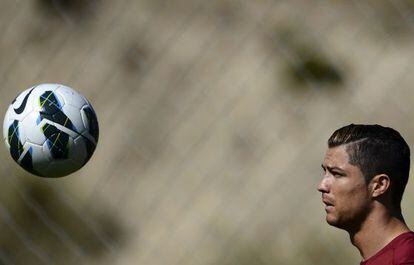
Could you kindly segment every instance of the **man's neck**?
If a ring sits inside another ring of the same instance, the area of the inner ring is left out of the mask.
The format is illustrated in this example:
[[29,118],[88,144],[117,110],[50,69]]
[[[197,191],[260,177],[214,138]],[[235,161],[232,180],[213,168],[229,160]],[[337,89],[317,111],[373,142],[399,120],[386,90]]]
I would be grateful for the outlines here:
[[353,232],[349,232],[352,244],[358,248],[364,260],[369,258],[374,255],[383,248],[389,243],[396,237],[402,233],[410,231],[406,225],[401,215],[399,216],[392,216],[386,212],[372,213],[372,214],[366,218],[359,228],[359,229]]

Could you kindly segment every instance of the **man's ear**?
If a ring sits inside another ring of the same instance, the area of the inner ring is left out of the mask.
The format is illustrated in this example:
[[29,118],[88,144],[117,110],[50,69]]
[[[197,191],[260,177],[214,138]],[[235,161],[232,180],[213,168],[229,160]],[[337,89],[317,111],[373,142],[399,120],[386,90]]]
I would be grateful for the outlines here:
[[389,190],[390,186],[390,179],[388,175],[384,174],[381,174],[374,176],[370,182],[371,194],[373,198],[379,197],[380,196]]

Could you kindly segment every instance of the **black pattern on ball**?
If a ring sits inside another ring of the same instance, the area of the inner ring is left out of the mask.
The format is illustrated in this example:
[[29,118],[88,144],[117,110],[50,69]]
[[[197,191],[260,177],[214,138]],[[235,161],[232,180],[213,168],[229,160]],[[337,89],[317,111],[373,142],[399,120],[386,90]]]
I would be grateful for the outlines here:
[[67,159],[68,157],[68,153],[69,149],[68,145],[69,141],[69,135],[58,129],[54,126],[49,124],[46,124],[42,126],[42,130],[47,140],[46,140],[50,151],[53,158],[56,159]]
[[94,138],[96,143],[98,142],[99,136],[99,128],[97,119],[96,115],[94,111],[91,107],[85,107],[83,110],[89,123],[89,132],[93,137]]
[[85,165],[89,160],[94,152],[99,138],[99,127],[96,115],[94,111],[91,107],[90,108],[89,106],[82,109],[86,116],[87,121],[89,125],[89,129],[88,131],[90,135],[94,138],[95,142],[95,143],[86,137],[84,137],[87,152],[87,156],[84,162]]
[[39,103],[41,108],[40,115],[40,120],[46,119],[54,122],[67,128],[76,132],[76,130],[73,124],[69,118],[63,113],[61,104],[53,92],[54,91],[45,91],[39,98]]
[[40,176],[42,176],[41,174],[34,170],[33,166],[32,157],[32,148],[30,148],[26,153],[22,159],[21,158],[20,164],[24,169],[33,174]]
[[13,159],[17,162],[24,150],[23,148],[23,144],[21,142],[19,138],[19,122],[15,119],[12,124],[9,126],[8,135],[8,142],[10,146],[10,152]]

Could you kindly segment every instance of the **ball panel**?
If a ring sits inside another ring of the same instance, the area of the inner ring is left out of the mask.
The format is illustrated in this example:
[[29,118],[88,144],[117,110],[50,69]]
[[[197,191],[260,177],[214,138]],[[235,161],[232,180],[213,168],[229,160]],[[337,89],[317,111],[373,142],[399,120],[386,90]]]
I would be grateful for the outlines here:
[[42,170],[42,174],[44,174],[44,176],[51,177],[55,178],[64,176],[70,174],[74,172],[80,168],[79,166],[75,165],[75,163],[69,159],[68,160],[64,160],[60,161],[59,160],[55,160],[48,164],[46,168]]
[[71,126],[66,125],[65,127],[77,133],[78,134],[80,134],[85,131],[85,127],[84,126],[79,108],[76,108],[70,105],[65,105],[62,110],[62,112],[66,117],[70,117],[69,123],[70,121]]
[[78,137],[74,139],[74,147],[71,151],[71,158],[76,164],[83,165],[88,161],[91,155],[89,155],[90,153],[87,148],[87,143],[85,142],[90,142],[89,140],[82,136],[78,136]]
[[32,153],[32,157],[33,167],[37,172],[41,173],[43,169],[47,167],[47,165],[51,162],[51,158],[48,150],[43,147],[45,146],[31,145]]
[[96,144],[98,142],[99,136],[99,127],[96,114],[95,113],[93,109],[90,105],[86,105],[81,109],[81,113],[82,119],[84,126],[90,135],[94,138]]
[[45,142],[46,138],[42,131],[42,125],[43,127],[45,123],[46,122],[41,120],[39,112],[33,111],[21,122],[21,126],[25,133],[26,140],[34,144],[41,145]]
[[40,162],[44,161],[48,163],[54,160],[50,152],[49,145],[49,144],[45,139],[45,141],[42,146],[42,150],[38,157],[34,157],[36,158],[36,162]]
[[78,109],[80,109],[83,105],[88,104],[88,101],[80,94],[76,91],[72,89],[69,87],[61,85],[56,91],[56,93],[62,96],[65,100],[65,104],[71,105],[72,106]]
[[24,142],[21,141],[20,138],[19,121],[15,120],[10,126],[8,130],[7,139],[8,143],[10,147],[10,153],[13,159],[17,162],[24,150],[23,147]]
[[46,138],[46,142],[52,157],[52,158],[57,159],[66,159],[68,158],[69,148],[69,142],[70,136],[64,132],[58,129],[54,126],[49,124],[45,124],[42,128],[42,130]]
[[19,162],[18,163],[27,171],[33,174],[38,175],[40,174],[35,169],[34,170],[32,157],[33,153],[33,147],[31,146],[26,146],[26,151],[19,160]]
[[[62,97],[59,96],[55,93],[56,89],[60,86],[57,84],[44,84],[36,86],[36,87],[32,93],[32,98],[31,103],[32,109],[39,112],[44,111],[45,113],[49,105],[53,105],[53,103],[63,105],[64,101]],[[54,99],[51,98],[53,95]]]

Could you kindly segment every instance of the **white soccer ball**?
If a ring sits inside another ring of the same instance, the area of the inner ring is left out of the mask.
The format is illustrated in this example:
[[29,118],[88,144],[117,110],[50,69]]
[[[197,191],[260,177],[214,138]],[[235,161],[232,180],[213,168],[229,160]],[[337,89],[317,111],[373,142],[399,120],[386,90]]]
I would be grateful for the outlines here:
[[6,113],[3,125],[3,134],[6,145],[13,159],[26,170],[33,174],[44,177],[59,177],[67,175],[79,169],[88,162],[95,150],[99,135],[98,121],[95,112],[87,99],[71,88],[60,84],[41,84],[30,88],[24,91],[13,100]]

